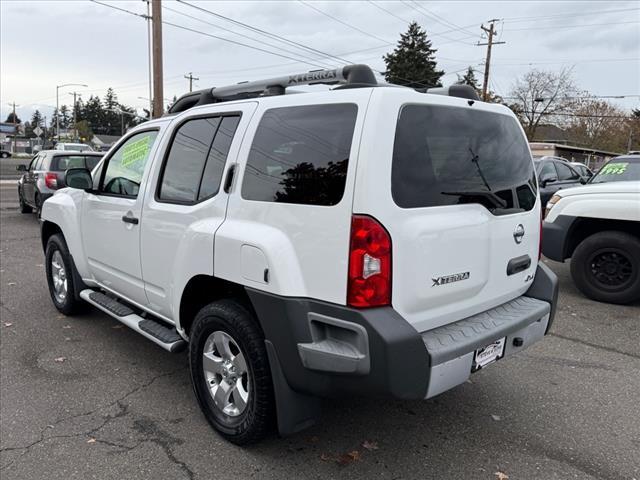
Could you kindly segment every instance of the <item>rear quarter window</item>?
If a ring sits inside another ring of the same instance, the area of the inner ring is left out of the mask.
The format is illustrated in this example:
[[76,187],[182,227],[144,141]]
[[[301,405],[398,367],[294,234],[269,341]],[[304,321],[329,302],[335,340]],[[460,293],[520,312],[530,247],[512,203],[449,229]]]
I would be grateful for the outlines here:
[[[480,203],[496,214],[500,211],[507,213],[512,209],[529,210],[534,207],[537,191],[534,167],[526,139],[515,119],[511,116],[469,108],[431,105],[405,105],[401,109],[395,134],[392,169],[392,193],[395,203],[402,208],[413,208],[439,206],[468,203]],[[495,195],[504,202],[502,208],[497,208]]]
[[259,123],[246,164],[241,193],[244,199],[257,201],[330,206],[339,203],[344,193],[349,158],[357,114],[357,106],[352,103],[275,108],[266,111]]

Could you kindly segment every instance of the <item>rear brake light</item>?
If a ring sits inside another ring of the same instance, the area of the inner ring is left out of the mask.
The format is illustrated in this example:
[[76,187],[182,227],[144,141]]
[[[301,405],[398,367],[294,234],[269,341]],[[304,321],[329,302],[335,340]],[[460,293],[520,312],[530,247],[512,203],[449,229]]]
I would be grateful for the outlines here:
[[52,189],[56,189],[58,185],[57,184],[57,175],[54,173],[46,173],[45,178],[45,184],[48,188]]
[[349,306],[361,308],[390,305],[391,301],[391,240],[389,234],[381,224],[371,217],[355,214],[352,218],[349,258],[347,302]]

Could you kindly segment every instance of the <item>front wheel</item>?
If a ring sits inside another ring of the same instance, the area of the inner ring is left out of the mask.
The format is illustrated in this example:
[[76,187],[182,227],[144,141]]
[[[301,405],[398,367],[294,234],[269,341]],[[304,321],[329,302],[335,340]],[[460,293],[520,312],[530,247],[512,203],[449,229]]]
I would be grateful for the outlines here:
[[640,299],[640,239],[624,232],[616,231],[604,231],[589,236],[576,247],[571,259],[571,274],[576,285],[586,296],[595,300],[609,303],[624,304]]
[[46,273],[49,290],[51,298],[56,308],[62,313],[66,315],[71,315],[77,312],[81,305],[81,301],[77,300],[75,296],[75,287],[73,275],[73,263],[64,238],[61,234],[55,234],[50,237],[47,243],[45,257]]
[[254,317],[244,306],[233,300],[221,300],[205,306],[197,315],[194,321],[190,337],[189,350],[190,369],[193,386],[198,402],[207,420],[220,434],[233,443],[243,445],[259,441],[268,433],[275,420],[275,405],[271,375],[263,335]]

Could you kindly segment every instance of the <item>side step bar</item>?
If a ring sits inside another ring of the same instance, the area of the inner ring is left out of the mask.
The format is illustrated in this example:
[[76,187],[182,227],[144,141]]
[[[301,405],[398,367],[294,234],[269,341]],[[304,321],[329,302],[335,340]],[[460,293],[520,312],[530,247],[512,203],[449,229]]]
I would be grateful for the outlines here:
[[84,300],[127,326],[138,333],[170,352],[176,352],[182,349],[186,346],[186,342],[177,332],[175,328],[169,328],[162,323],[148,318],[144,318],[136,313],[132,308],[100,292],[90,289],[85,289],[80,292],[80,297]]

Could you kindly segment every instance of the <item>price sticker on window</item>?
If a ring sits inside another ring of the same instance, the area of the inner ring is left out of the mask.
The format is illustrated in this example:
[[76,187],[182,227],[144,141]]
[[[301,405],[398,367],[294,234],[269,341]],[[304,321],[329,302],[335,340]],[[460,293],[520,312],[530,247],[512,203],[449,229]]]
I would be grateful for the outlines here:
[[144,160],[148,155],[150,147],[150,139],[149,135],[126,145],[123,149],[121,161],[121,165],[124,167],[129,167],[133,164]]
[[620,162],[622,163],[611,163],[606,165],[599,174],[606,175],[620,175],[624,173],[627,169],[628,163]]

